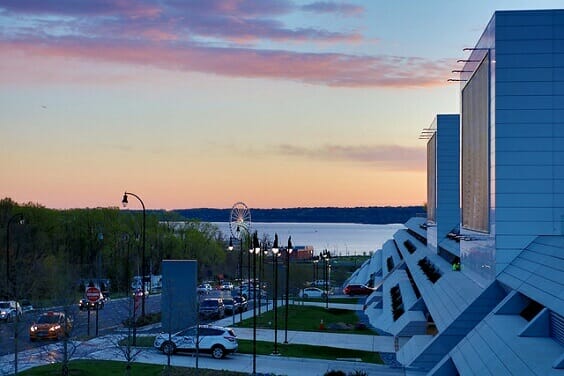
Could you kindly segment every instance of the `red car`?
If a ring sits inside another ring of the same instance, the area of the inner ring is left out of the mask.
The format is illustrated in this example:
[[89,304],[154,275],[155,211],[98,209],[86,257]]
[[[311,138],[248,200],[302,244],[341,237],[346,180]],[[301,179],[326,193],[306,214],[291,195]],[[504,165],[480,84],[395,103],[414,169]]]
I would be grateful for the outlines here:
[[344,294],[351,296],[356,295],[369,295],[376,290],[365,285],[357,284],[353,284],[351,285],[347,285],[343,290]]

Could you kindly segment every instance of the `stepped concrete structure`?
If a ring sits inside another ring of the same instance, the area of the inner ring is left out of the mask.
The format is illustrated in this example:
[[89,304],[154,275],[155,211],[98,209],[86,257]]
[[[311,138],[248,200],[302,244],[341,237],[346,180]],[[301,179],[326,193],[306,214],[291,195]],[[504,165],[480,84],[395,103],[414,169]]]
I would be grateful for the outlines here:
[[404,366],[408,375],[564,375],[564,10],[500,11],[495,13],[478,42],[465,60],[460,79],[461,115],[437,115],[431,126],[432,132],[427,145],[428,159],[428,208],[426,217],[414,217],[352,275],[347,283],[365,283],[378,288],[365,302],[364,311],[375,328],[398,338],[397,360]]

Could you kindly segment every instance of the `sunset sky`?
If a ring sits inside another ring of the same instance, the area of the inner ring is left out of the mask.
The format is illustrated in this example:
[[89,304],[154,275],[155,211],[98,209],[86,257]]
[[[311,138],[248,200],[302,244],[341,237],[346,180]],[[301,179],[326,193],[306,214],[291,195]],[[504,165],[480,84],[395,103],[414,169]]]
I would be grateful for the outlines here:
[[118,207],[125,189],[141,196],[147,208],[229,207],[239,200],[255,208],[284,207],[419,205],[426,201],[425,141],[417,139],[421,130],[430,124],[436,113],[459,113],[459,86],[446,82],[461,65],[455,62],[468,56],[461,49],[474,45],[495,10],[563,8],[564,0],[508,1],[490,0],[459,1],[445,0],[343,1],[239,0],[0,0],[0,195],[21,202],[35,202],[51,208]]

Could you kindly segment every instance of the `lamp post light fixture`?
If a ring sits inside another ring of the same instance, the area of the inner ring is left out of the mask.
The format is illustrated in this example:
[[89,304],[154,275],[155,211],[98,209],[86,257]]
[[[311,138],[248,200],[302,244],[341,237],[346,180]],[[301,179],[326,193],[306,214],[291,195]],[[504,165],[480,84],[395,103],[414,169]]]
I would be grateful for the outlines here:
[[142,308],[141,317],[144,318],[145,316],[145,298],[146,300],[145,291],[145,286],[146,278],[145,280],[146,270],[145,252],[146,250],[146,210],[145,206],[143,202],[139,196],[133,193],[125,191],[123,196],[122,203],[125,208],[128,204],[128,196],[133,196],[141,203],[143,211],[142,237],[141,275],[142,297]]
[[274,243],[272,249],[272,253],[274,268],[274,297],[273,295],[274,303],[274,350],[272,355],[280,355],[278,351],[278,334],[277,336],[278,328],[278,317],[277,313],[278,301],[278,257],[279,253],[278,240],[278,236],[279,235],[275,234]]
[[290,267],[290,255],[293,251],[293,247],[291,239],[291,236],[289,236],[286,251],[286,274],[285,309],[285,338],[284,343],[287,344],[288,342],[288,320],[289,300],[289,281],[290,275],[289,271]]

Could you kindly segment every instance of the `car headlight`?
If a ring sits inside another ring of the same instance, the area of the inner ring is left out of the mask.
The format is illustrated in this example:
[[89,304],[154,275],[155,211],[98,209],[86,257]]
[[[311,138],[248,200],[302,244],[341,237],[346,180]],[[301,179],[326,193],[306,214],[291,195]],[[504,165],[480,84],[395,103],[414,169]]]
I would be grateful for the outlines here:
[[60,330],[61,326],[60,325],[56,325],[51,327],[50,327],[49,331],[55,331]]
[[30,327],[30,331],[33,332],[37,331],[37,326],[33,325]]

